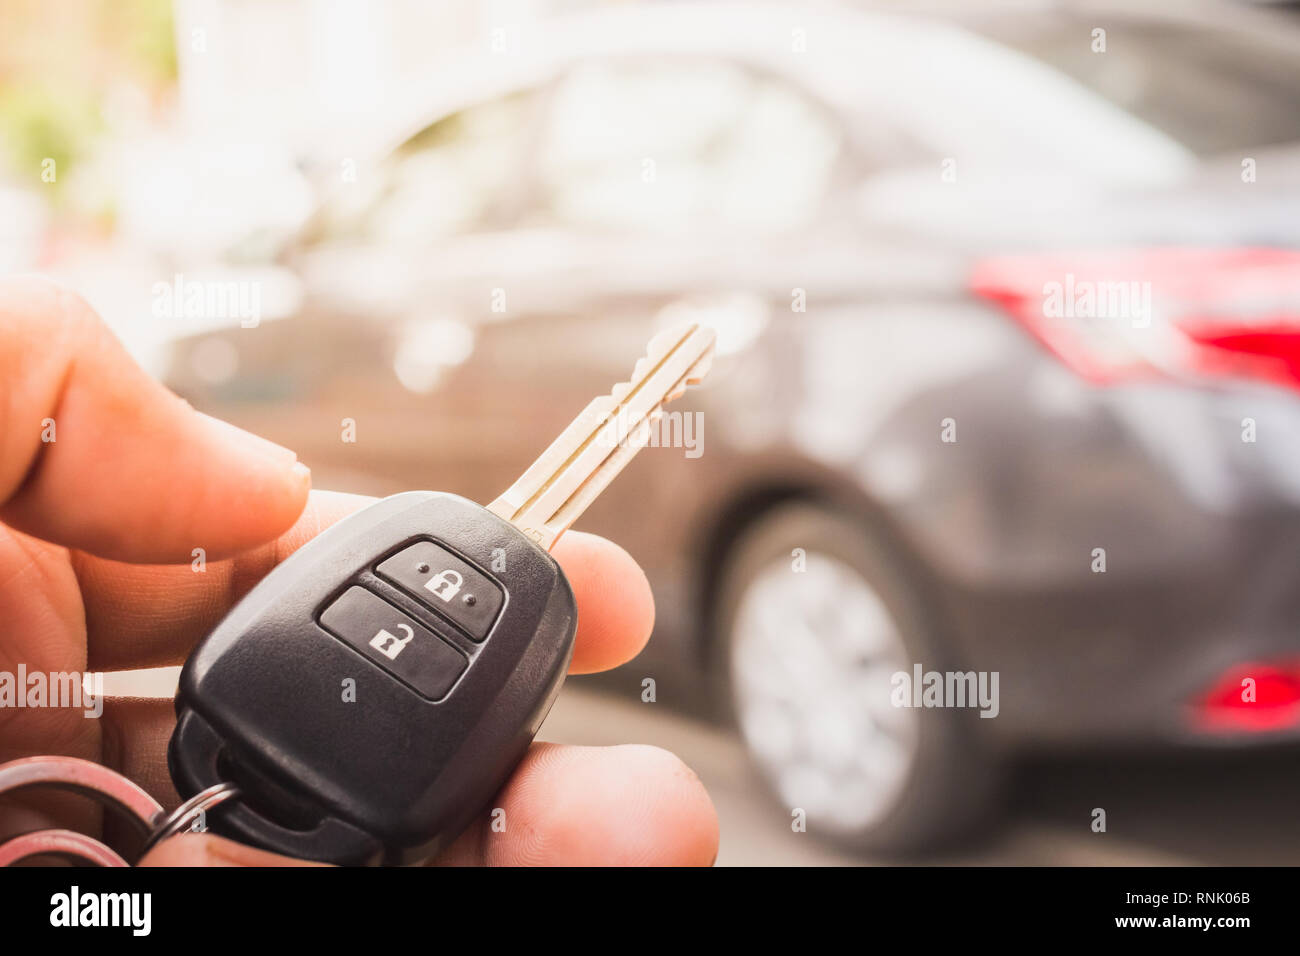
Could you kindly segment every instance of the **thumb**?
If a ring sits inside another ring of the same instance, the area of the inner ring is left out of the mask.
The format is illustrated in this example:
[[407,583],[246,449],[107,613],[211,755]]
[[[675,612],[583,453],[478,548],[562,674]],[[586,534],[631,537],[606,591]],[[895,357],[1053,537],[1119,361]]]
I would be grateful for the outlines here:
[[306,867],[327,865],[309,861],[299,860],[254,848],[210,834],[184,833],[161,842],[142,858],[138,865],[148,867],[204,866],[223,867]]
[[0,522],[48,541],[123,561],[170,563],[189,561],[194,547],[202,547],[215,559],[256,546],[287,530],[305,506],[311,477],[292,452],[199,413],[142,371],[83,300],[42,279],[0,279],[0,380],[6,383],[4,400],[0,402]]

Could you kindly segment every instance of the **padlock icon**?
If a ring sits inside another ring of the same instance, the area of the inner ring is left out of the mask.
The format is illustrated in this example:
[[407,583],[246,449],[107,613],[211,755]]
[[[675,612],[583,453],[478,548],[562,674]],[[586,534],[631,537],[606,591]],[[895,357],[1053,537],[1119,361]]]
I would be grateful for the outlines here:
[[425,583],[424,587],[442,600],[449,602],[460,591],[463,581],[461,574],[451,569],[442,571],[435,577]]
[[413,639],[414,635],[412,628],[405,624],[396,624],[397,628],[406,632],[406,637],[400,639],[382,627],[377,634],[370,640],[370,646],[391,660],[395,660],[407,644]]

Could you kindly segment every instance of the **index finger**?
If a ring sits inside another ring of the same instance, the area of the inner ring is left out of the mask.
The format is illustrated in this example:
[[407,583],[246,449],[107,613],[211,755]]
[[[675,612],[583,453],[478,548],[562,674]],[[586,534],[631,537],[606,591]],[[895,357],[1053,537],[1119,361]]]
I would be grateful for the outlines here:
[[34,278],[0,278],[0,378],[6,389],[0,405],[0,522],[53,544],[85,550],[120,560],[186,561],[199,542],[214,556],[225,556],[271,539],[293,523],[305,504],[311,475],[291,451],[199,413],[140,369],[84,300],[50,282]]

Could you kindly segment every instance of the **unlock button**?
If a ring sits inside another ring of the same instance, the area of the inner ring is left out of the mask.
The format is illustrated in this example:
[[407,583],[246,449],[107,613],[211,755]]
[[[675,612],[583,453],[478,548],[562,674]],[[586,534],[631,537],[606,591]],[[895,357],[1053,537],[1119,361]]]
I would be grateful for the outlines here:
[[475,641],[482,641],[490,631],[503,602],[502,590],[497,583],[449,551],[430,541],[423,541],[412,545],[383,561],[376,569],[378,574],[458,626]]
[[435,701],[443,698],[469,664],[461,652],[377,595],[362,587],[353,586],[325,609],[320,618],[321,625],[380,667],[427,699]]

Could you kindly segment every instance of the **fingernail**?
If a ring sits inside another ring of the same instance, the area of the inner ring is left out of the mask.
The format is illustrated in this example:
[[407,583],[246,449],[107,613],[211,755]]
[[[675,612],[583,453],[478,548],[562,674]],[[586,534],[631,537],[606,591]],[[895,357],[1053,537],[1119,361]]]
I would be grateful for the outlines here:
[[204,849],[210,865],[239,867],[256,865],[256,851],[235,842],[212,836],[207,836]]
[[265,458],[270,458],[287,464],[298,460],[295,452],[276,444],[222,420],[200,413],[202,418],[206,419],[221,442],[231,449],[232,453],[244,455],[252,454]]
[[300,860],[255,848],[233,841],[209,835],[206,852],[213,865],[222,866],[255,867],[317,867],[326,865],[312,861]]

